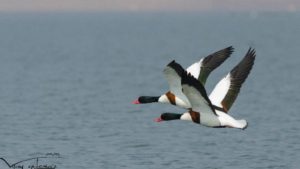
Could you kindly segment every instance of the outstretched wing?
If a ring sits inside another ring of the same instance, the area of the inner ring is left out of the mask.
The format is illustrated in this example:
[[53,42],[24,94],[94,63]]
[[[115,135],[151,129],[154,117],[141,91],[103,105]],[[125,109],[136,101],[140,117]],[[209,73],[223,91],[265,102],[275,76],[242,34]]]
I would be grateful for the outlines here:
[[193,111],[215,115],[217,115],[216,114],[212,106],[212,104],[208,97],[205,89],[201,83],[191,75],[184,72],[182,75],[182,80],[181,82],[184,95],[185,94],[189,101],[191,105]]
[[253,66],[255,58],[256,57],[255,50],[251,48],[249,48],[249,49],[245,56],[240,62],[238,65],[237,65],[217,84],[212,92],[209,97],[214,105],[222,108],[226,113],[229,110],[236,99],[239,93],[241,87],[244,82],[249,74]]
[[232,46],[230,46],[207,56],[201,59],[200,61],[193,64],[187,68],[187,72],[190,73],[196,78],[197,78],[204,86],[209,75],[213,70],[219,66],[228,58],[229,58],[232,53],[234,49]]
[[178,98],[185,102],[188,106],[189,104],[189,102],[185,95],[182,93],[182,89],[181,82],[182,74],[185,72],[181,65],[180,65],[173,60],[173,61],[168,64],[165,68],[163,72],[167,80],[169,85],[170,91],[172,93]]

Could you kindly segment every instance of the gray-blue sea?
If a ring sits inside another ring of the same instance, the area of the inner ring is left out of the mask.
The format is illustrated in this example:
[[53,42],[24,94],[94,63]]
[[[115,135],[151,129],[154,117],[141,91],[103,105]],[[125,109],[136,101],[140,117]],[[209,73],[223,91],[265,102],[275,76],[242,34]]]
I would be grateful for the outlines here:
[[[300,169],[300,90],[300,13],[275,12],[197,13],[113,13],[102,13],[0,13],[0,156],[11,164],[29,158],[57,153],[61,157],[55,164],[57,169],[114,169],[118,168],[135,169],[202,169]],[[163,68],[174,59],[185,68],[211,53],[232,45],[236,49],[232,56],[211,74],[206,85],[208,94],[213,89],[214,85],[240,61],[250,46],[256,49],[257,57],[252,71],[242,88],[238,97],[229,114],[238,119],[245,118],[249,123],[247,130],[207,128],[190,122],[178,121],[157,123],[153,121],[163,112],[183,113],[185,110],[170,105],[160,104],[132,105],[132,101],[141,95],[161,95],[169,89],[162,73]],[[0,169],[10,168],[0,160]]]

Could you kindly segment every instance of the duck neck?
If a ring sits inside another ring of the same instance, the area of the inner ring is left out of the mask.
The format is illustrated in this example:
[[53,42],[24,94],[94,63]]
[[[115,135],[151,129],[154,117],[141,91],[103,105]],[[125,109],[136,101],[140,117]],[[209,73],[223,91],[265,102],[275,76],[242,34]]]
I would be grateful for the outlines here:
[[176,120],[180,120],[182,115],[183,114],[171,113],[164,113],[161,115],[161,119],[165,121]]

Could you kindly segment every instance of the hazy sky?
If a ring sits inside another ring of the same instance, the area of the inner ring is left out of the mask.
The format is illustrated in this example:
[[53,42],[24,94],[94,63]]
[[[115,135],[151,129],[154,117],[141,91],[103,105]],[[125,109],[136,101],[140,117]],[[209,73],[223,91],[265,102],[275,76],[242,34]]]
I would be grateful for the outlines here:
[[296,11],[300,9],[300,0],[0,0],[0,11],[212,11],[210,10],[219,11],[237,10],[250,11],[259,11],[263,10],[270,11],[285,10],[292,11]]

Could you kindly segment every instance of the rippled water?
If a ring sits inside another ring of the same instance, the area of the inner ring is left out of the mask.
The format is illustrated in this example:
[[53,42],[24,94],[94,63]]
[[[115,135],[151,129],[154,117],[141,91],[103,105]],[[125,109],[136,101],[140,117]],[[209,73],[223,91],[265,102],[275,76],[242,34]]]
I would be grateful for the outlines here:
[[[88,168],[103,168],[107,169],[124,168],[136,169],[147,168],[168,168],[172,169],[193,168],[227,169],[238,168],[269,169],[285,168],[298,169],[300,165],[300,116],[299,109],[300,57],[299,53],[300,35],[300,13],[262,13],[252,14],[242,13],[220,14],[199,13],[189,14],[92,13],[86,14],[9,14],[1,13],[0,18],[0,140],[0,156],[12,163],[30,157],[36,153],[59,153],[63,157],[57,167],[77,169]],[[132,105],[131,101],[140,95],[160,95],[168,89],[167,84],[162,74],[163,67],[174,59],[185,67],[205,56],[215,51],[231,45],[235,46],[235,53],[217,70],[212,73],[207,84],[208,92],[243,56],[250,45],[257,50],[257,59],[254,67],[230,113],[234,117],[247,119],[250,125],[245,131],[234,129],[214,129],[180,121],[157,123],[152,121],[163,112],[185,112],[182,109],[163,104]],[[1,161],[0,167],[7,168]]]

